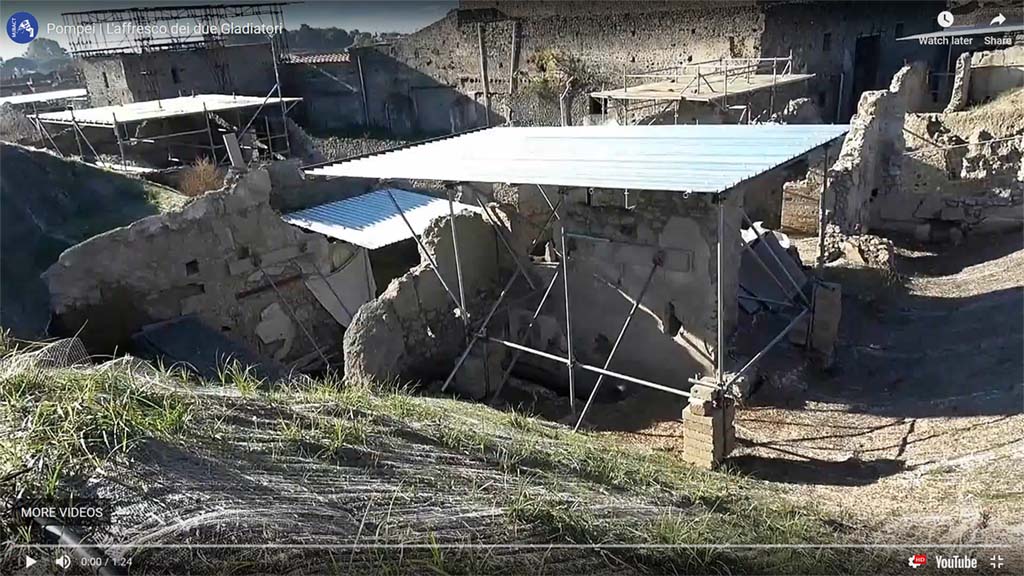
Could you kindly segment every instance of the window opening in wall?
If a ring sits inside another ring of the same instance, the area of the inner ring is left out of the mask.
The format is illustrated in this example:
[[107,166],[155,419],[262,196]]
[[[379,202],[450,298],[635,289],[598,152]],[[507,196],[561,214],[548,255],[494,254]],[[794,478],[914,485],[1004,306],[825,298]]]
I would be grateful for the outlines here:
[[592,97],[588,97],[589,110],[589,114],[594,115],[601,114],[603,113],[602,100]]
[[817,104],[819,108],[824,108],[826,103],[826,95],[824,91],[819,91],[817,94]]
[[904,36],[904,22],[896,22],[894,29],[894,38],[900,38]]
[[199,273],[199,265],[197,260],[192,260],[185,263],[186,274],[192,276],[190,275],[195,275]]
[[172,66],[170,70],[171,74],[172,80],[174,84],[180,84],[181,82],[179,72],[177,68]]
[[832,36],[830,32],[823,33],[822,42],[822,52],[829,52],[831,48],[831,42]]
[[105,89],[110,87],[109,82],[108,75],[105,71],[103,72],[102,73],[102,78]]

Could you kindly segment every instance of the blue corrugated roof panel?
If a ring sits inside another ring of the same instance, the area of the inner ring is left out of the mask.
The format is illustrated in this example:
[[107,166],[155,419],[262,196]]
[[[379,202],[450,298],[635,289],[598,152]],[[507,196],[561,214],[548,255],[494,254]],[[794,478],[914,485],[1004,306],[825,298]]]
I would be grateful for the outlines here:
[[316,176],[439,180],[444,181],[554,185],[580,187],[719,193],[845,135],[849,125],[796,125],[762,124],[758,125],[680,125],[557,127],[497,127],[310,169],[306,173]]
[[[384,189],[339,201],[329,203],[290,213],[282,217],[285,221],[302,228],[369,249],[376,249],[413,237],[408,225],[403,221],[388,194],[393,195],[416,234],[421,234],[434,218],[450,215],[448,201],[423,194],[397,189]],[[454,208],[456,213],[466,210],[480,212],[480,208],[456,202]]]

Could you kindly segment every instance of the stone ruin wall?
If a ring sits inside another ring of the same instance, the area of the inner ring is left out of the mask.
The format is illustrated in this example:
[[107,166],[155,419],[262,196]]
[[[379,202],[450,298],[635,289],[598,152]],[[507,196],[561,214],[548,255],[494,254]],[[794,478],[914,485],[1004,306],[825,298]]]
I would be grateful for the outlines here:
[[[263,168],[246,174],[229,187],[196,198],[180,211],[151,216],[89,239],[66,250],[44,274],[58,331],[65,334],[78,333],[91,350],[108,352],[122,345],[144,325],[195,313],[204,323],[266,355],[289,363],[316,352],[295,321],[301,322],[328,355],[333,352],[329,343],[340,341],[342,328],[319,302],[304,280],[331,273],[354,253],[356,247],[340,242],[329,243],[324,236],[304,232],[282,221],[268,203],[272,194],[270,173]],[[295,320],[269,283],[272,279],[295,315]]]
[[[445,378],[465,344],[466,330],[453,302],[422,252],[421,263],[390,283],[380,296],[362,306],[357,312],[344,337],[345,371],[349,377],[375,381],[408,380],[428,382]],[[492,226],[476,213],[456,213],[455,222],[459,243],[459,256],[468,308],[474,320],[480,319],[495,292],[500,266],[497,241]],[[451,221],[449,217],[435,219],[420,238],[433,257],[446,284],[458,298],[458,280],[451,234]]]
[[[752,1],[737,4],[724,11],[713,3],[670,3],[656,2],[631,5],[628,11],[610,3],[589,4],[573,11],[572,4],[559,3],[557,11],[538,2],[464,2],[466,8],[496,7],[511,17],[519,19],[516,67],[512,68],[513,20],[484,23],[488,75],[494,123],[504,122],[510,105],[517,125],[560,125],[558,98],[564,87],[560,81],[544,82],[534,62],[554,53],[577,60],[580,78],[571,103],[573,124],[581,124],[588,114],[587,91],[621,86],[624,68],[631,73],[723,57],[758,57],[763,16]],[[477,23],[459,24],[459,15],[453,11],[445,18],[382,49],[393,58],[483,103]],[[509,97],[510,75],[516,87]]]

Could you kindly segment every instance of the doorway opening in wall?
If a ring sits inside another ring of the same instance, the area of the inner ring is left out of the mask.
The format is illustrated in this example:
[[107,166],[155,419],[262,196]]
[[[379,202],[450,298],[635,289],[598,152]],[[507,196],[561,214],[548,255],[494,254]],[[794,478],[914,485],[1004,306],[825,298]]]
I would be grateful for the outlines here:
[[878,71],[880,62],[881,48],[881,35],[871,35],[857,38],[855,48],[853,67],[853,76],[850,96],[847,101],[847,109],[844,113],[844,121],[849,119],[855,112],[860,97],[863,92],[880,88]]
[[374,296],[379,296],[388,286],[392,280],[401,276],[420,263],[420,254],[415,240],[410,238],[376,249],[369,251],[369,257],[374,280],[377,287],[377,292]]

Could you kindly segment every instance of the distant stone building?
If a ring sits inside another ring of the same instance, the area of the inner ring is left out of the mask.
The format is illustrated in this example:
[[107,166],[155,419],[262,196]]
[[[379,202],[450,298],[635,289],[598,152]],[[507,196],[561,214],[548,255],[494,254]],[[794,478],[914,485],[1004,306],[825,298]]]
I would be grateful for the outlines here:
[[78,62],[93,106],[123,104],[205,93],[265,96],[275,84],[273,55],[269,44],[248,44],[229,46],[210,46],[140,53],[127,52],[82,57]]
[[[800,91],[815,100],[825,121],[847,121],[861,92],[884,87],[905,61],[924,60],[935,70],[945,70],[947,57],[945,48],[896,41],[898,37],[935,30],[935,14],[947,7],[944,1],[878,3],[750,0],[731,2],[544,2],[465,0],[444,18],[377,51],[482,105],[490,103],[490,123],[504,122],[510,113],[516,124],[559,124],[559,102],[566,74],[574,77],[569,103],[573,124],[596,111],[585,96],[587,91],[622,86],[622,75],[721,58],[758,58],[794,56],[794,72],[816,74]],[[425,93],[412,94],[414,110],[423,115]]]

